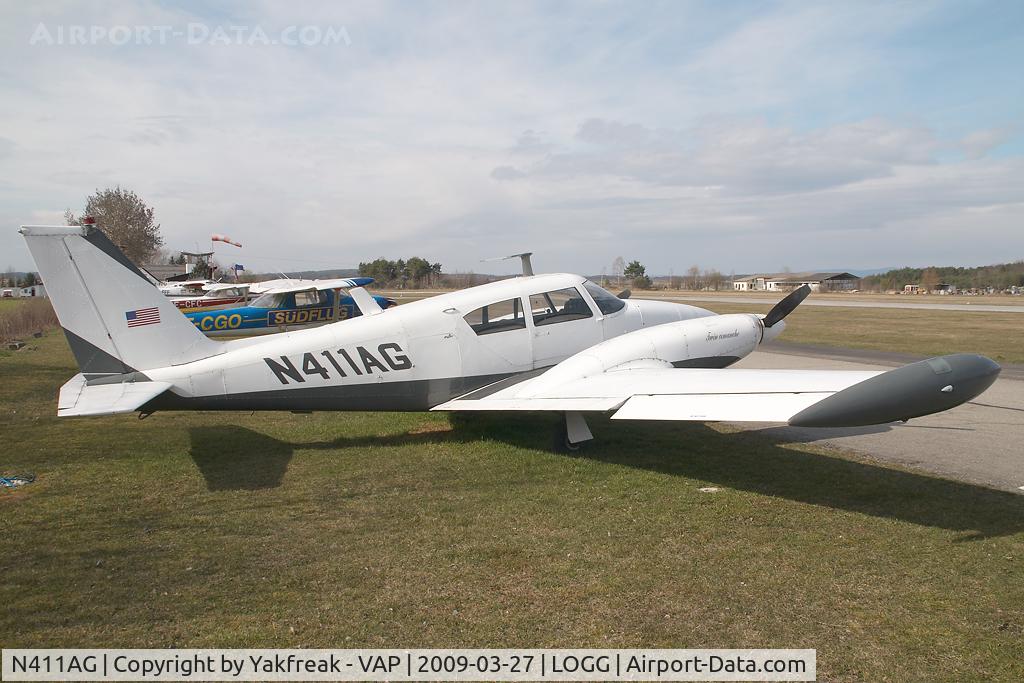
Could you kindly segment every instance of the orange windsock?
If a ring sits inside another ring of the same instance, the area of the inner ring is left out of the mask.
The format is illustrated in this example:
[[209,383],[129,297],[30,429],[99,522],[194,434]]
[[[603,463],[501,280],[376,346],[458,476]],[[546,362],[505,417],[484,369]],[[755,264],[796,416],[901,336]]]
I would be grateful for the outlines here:
[[224,235],[218,234],[213,234],[211,237],[211,241],[218,241],[233,245],[237,247],[242,247],[241,243],[234,241],[228,237]]

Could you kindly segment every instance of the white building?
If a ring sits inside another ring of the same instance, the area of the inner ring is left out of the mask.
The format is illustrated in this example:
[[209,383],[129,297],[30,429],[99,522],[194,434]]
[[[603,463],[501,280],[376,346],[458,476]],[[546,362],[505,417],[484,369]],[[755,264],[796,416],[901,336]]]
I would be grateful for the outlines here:
[[752,274],[735,277],[732,282],[734,291],[789,291],[806,284],[814,291],[848,291],[857,289],[860,278],[848,272],[821,272],[815,273]]
[[18,296],[26,298],[31,297],[47,298],[47,296],[44,285],[40,283],[29,287],[20,288]]

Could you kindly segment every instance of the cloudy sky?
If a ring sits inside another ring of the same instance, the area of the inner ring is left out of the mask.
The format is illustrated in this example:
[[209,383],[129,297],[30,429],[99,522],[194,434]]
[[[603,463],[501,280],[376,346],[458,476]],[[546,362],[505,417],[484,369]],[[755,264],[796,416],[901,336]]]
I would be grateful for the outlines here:
[[183,250],[207,245],[210,232],[224,232],[245,245],[225,257],[259,270],[349,266],[380,256],[422,255],[452,271],[514,272],[515,265],[480,264],[482,258],[532,249],[538,269],[599,273],[618,256],[642,261],[655,274],[682,273],[692,265],[730,272],[991,263],[1024,258],[1024,2],[505,2],[29,3],[3,0],[0,10],[0,265],[28,269],[31,260],[16,230],[19,224],[60,222],[65,207],[78,211],[94,189],[120,184],[136,191],[156,209],[168,246]]

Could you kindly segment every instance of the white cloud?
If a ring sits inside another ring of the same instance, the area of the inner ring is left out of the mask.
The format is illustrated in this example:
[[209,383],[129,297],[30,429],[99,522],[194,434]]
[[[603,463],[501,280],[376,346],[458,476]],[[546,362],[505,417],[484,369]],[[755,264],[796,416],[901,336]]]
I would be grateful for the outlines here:
[[633,180],[644,184],[716,188],[730,194],[790,193],[837,186],[891,174],[895,164],[932,164],[940,144],[928,130],[897,127],[880,120],[870,120],[801,133],[760,122],[705,125],[686,130],[651,129],[639,124],[590,119],[582,124],[574,139],[586,145],[568,145],[544,154],[535,161],[528,172],[505,166],[495,169],[494,178],[509,179],[532,175],[541,180],[569,176],[610,176]]
[[969,159],[979,159],[985,156],[991,151],[1014,137],[1020,127],[1016,126],[1001,126],[1003,127],[974,131],[964,137],[961,142],[964,153]]
[[[993,159],[984,155],[1010,138],[1003,111],[956,134],[935,127],[924,110],[898,116],[871,110],[871,101],[848,104],[849,92],[899,83],[884,42],[936,10],[928,5],[778,5],[749,14],[716,5],[655,6],[542,4],[426,6],[383,3],[294,7],[277,3],[225,5],[215,17],[154,3],[9,6],[0,11],[0,94],[7,105],[0,118],[0,252],[27,268],[29,257],[13,227],[80,207],[92,190],[117,183],[133,188],[156,207],[169,247],[190,248],[223,231],[242,241],[256,268],[293,267],[297,261],[349,265],[375,257],[420,254],[454,269],[480,270],[479,258],[532,248],[541,267],[595,272],[620,254],[643,259],[653,273],[685,268],[694,261],[726,271],[826,265],[851,268],[917,261],[922,245],[903,238],[942,224],[942,242],[928,244],[936,261],[995,260],[1024,247],[1012,221],[1021,215],[1020,156]],[[310,48],[223,46],[29,47],[27,38],[39,21],[54,24],[261,24],[269,30],[293,24],[345,25],[352,44]],[[973,241],[951,227],[969,219]]]

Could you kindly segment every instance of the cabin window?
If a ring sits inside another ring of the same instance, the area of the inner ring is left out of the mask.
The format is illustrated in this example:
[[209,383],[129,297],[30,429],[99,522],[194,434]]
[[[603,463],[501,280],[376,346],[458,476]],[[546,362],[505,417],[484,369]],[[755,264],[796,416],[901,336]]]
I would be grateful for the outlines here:
[[324,305],[328,304],[326,291],[322,290],[310,290],[306,291],[300,291],[295,293],[295,307],[304,307]]
[[593,282],[587,281],[583,285],[593,298],[602,314],[607,315],[622,310],[625,306],[625,301],[617,297]]
[[467,314],[464,318],[477,335],[489,334],[519,329],[525,329],[526,321],[519,298],[515,298],[486,305]]
[[530,295],[530,303],[535,326],[540,326],[588,318],[592,317],[592,312],[589,306],[578,291],[574,287]]

